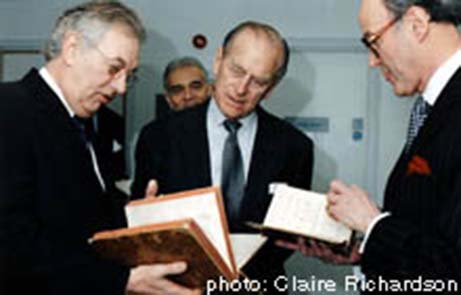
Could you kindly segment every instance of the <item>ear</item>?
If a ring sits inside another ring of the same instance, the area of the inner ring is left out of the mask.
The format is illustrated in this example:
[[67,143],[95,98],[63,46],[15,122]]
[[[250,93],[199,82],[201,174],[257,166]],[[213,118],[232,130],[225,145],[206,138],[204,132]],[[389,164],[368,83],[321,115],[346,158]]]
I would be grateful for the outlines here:
[[264,93],[261,98],[260,101],[264,100],[269,97],[272,93],[277,84],[278,83],[273,83]]
[[419,43],[423,42],[427,37],[429,33],[429,29],[430,21],[431,20],[430,16],[426,11],[426,10],[420,7],[416,6],[410,7],[405,15],[411,26],[411,31],[413,35]]
[[79,43],[80,41],[80,37],[78,33],[72,32],[67,32],[63,38],[62,42],[61,55],[65,64],[69,66],[70,66],[74,65],[77,61],[78,54],[80,53]]
[[222,65],[223,60],[224,56],[223,47],[219,47],[215,55],[213,67],[213,73],[216,78],[217,76],[219,71]]

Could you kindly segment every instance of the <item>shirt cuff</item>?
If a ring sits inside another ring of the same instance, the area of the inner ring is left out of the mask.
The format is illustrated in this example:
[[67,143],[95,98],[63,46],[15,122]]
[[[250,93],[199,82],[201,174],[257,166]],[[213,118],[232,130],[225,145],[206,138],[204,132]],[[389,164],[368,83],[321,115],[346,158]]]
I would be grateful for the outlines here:
[[376,224],[382,219],[391,215],[391,213],[389,212],[384,212],[373,219],[371,223],[369,225],[367,229],[363,240],[360,246],[359,251],[360,254],[363,254],[365,247],[365,246],[372,231]]

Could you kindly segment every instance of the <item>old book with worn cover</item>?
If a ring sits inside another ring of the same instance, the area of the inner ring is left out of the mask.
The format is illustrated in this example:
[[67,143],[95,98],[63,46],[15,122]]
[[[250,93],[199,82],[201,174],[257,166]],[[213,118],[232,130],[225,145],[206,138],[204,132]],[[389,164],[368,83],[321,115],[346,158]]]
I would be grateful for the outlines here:
[[331,218],[326,211],[327,199],[325,195],[289,186],[285,184],[277,184],[274,188],[274,195],[263,223],[262,225],[250,224],[250,226],[257,227],[264,233],[268,235],[286,239],[297,236],[302,236],[315,239],[333,244],[347,244],[350,240],[352,233],[351,229]]
[[[113,260],[131,266],[135,266],[145,264],[183,261],[187,262],[188,267],[185,273],[170,278],[187,287],[203,287],[208,279],[212,279],[221,275],[230,280],[238,278],[240,268],[265,241],[265,237],[254,235],[240,235],[234,238],[229,235],[221,194],[219,188],[211,187],[162,196],[158,198],[150,198],[131,202],[125,207],[128,223],[128,228],[105,231],[97,233],[90,239],[90,244],[103,258]],[[240,261],[235,259],[236,255]]]

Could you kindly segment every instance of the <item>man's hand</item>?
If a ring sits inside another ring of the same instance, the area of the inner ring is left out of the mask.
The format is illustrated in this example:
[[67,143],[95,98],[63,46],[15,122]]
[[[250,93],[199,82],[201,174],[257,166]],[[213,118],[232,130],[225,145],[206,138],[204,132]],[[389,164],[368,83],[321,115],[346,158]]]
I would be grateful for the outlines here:
[[276,245],[287,249],[300,251],[304,256],[309,256],[318,258],[326,262],[336,264],[355,264],[359,262],[361,256],[358,251],[359,247],[359,242],[355,241],[349,246],[345,246],[345,251],[341,251],[341,252],[333,250],[331,245],[326,244],[319,241],[312,240],[308,240],[302,237],[299,237],[296,243],[283,240],[277,240]]
[[380,214],[380,212],[376,205],[371,200],[366,192],[357,186],[353,185],[349,186],[339,181],[332,181],[330,185],[330,190],[327,195],[328,201],[327,210],[330,216],[336,220],[344,224],[350,228],[359,232],[365,233],[372,220]]
[[156,264],[136,267],[131,270],[129,280],[127,286],[127,295],[158,295],[162,294],[177,295],[200,295],[202,291],[197,289],[195,290],[189,289],[174,283],[165,278],[165,276],[173,274],[179,274],[185,271],[187,266],[184,262],[175,262],[177,263],[165,264]]
[[156,180],[155,179],[151,179],[148,183],[145,192],[145,198],[154,198],[157,196],[158,188],[158,184]]

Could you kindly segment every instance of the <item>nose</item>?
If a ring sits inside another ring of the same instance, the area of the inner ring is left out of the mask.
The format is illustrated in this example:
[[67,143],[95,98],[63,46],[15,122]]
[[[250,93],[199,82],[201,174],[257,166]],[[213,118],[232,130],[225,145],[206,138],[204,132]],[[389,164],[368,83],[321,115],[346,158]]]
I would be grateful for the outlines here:
[[237,82],[239,83],[237,89],[237,91],[239,95],[243,95],[243,94],[247,93],[249,86],[251,82],[251,77],[250,75],[246,75],[241,79]]
[[111,83],[115,89],[118,95],[119,94],[123,94],[126,92],[127,86],[127,76],[128,75],[124,74],[112,80],[112,83]]
[[368,55],[368,63],[369,67],[376,67],[380,65],[381,63],[381,62],[380,58],[376,56],[377,55],[372,52],[369,52]]
[[189,87],[185,87],[184,99],[187,100],[191,100],[192,98],[192,92],[190,88]]

